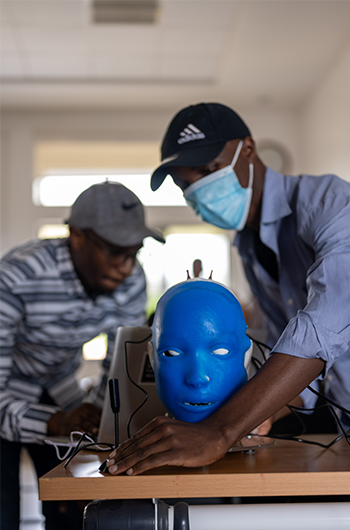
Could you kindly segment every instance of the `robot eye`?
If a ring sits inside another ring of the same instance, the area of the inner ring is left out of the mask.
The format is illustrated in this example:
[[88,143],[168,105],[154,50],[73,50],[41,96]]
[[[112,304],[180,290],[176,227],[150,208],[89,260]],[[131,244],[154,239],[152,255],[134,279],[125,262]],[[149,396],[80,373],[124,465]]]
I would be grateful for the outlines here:
[[229,353],[229,350],[224,348],[221,348],[214,350],[212,353],[216,355],[221,355],[221,356],[225,355]]
[[181,354],[179,352],[172,350],[167,350],[163,352],[163,355],[167,357],[171,357],[178,356]]

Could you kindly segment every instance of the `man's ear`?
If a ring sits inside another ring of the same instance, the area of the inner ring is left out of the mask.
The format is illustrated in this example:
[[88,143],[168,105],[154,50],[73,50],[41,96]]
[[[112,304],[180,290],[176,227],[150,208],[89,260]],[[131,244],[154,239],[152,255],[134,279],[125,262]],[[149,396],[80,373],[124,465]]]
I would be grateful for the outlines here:
[[85,241],[85,237],[84,233],[81,229],[71,226],[69,227],[70,231],[70,235],[69,238],[71,249],[74,251],[80,251]]
[[152,343],[149,341],[147,344],[147,349],[151,365],[154,370],[154,349]]
[[256,148],[254,140],[250,137],[246,137],[243,144],[242,149],[242,153],[246,158],[249,162],[254,162],[254,159],[256,155]]

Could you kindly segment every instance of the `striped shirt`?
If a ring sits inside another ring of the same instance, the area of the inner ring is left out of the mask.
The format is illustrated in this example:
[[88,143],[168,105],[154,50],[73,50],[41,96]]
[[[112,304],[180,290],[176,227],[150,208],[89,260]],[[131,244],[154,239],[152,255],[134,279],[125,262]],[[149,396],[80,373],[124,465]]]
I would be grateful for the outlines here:
[[[87,295],[75,272],[71,259],[67,239],[33,240],[11,251],[1,260],[0,283],[0,341],[1,353],[0,376],[0,410],[1,436],[11,441],[36,442],[43,440],[47,434],[47,422],[56,411],[73,409],[81,403],[85,397],[75,377],[75,373],[82,359],[82,345],[102,332],[108,334],[108,353],[103,363],[104,373],[101,385],[95,399],[97,405],[102,406],[105,386],[117,327],[141,325],[145,323],[146,284],[143,270],[137,261],[130,276],[112,293],[100,295],[94,300]],[[44,389],[58,406],[39,404]]]

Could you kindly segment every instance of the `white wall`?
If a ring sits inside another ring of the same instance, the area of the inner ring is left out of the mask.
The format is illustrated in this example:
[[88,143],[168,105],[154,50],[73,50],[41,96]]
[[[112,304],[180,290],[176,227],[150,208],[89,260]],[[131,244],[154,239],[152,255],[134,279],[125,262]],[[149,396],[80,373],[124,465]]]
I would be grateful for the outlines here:
[[[59,139],[132,140],[136,141],[155,140],[160,142],[166,127],[174,113],[173,109],[168,112],[114,112],[3,112],[1,121],[2,131],[1,226],[1,252],[5,251],[11,247],[35,236],[38,225],[38,219],[67,218],[68,210],[64,208],[45,208],[32,205],[31,188],[33,173],[33,147],[38,139]],[[269,111],[266,107],[253,110],[236,109],[246,120],[256,140],[267,139],[278,141],[288,148],[293,158],[295,167],[299,167],[298,136],[298,125],[295,115],[292,111]],[[149,224],[162,228],[170,224],[185,224],[198,223],[197,219],[189,208],[148,208],[146,214]],[[234,102],[224,102],[232,106]]]
[[343,53],[320,81],[319,85],[308,98],[305,102],[300,113],[301,136],[302,144],[301,148],[304,171],[313,174],[335,173],[350,182],[350,41]]
[[32,205],[31,188],[33,174],[33,149],[36,141],[42,139],[109,139],[121,140],[126,139],[141,140],[149,138],[158,138],[166,116],[157,124],[157,116],[139,113],[121,113],[109,112],[89,113],[55,112],[11,112],[2,114],[2,147],[3,157],[1,182],[2,186],[1,203],[1,251],[35,236],[38,218],[66,218],[68,210],[64,208],[45,208]]
[[271,141],[281,145],[288,153],[291,161],[290,168],[291,175],[300,171],[301,162],[300,158],[299,141],[299,129],[300,125],[298,115],[292,110],[283,109],[271,111],[267,105],[252,109],[245,109],[241,114],[249,127],[253,137],[258,145],[263,141]]

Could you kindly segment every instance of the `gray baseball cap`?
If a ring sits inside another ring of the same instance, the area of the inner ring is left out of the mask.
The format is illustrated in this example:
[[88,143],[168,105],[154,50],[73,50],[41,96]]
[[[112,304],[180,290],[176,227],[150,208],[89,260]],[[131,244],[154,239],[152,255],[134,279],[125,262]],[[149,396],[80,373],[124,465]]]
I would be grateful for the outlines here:
[[166,243],[160,231],[150,229],[145,225],[144,218],[144,209],[142,204],[138,197],[130,190],[120,183],[110,182],[107,181],[103,183],[94,185],[82,192],[78,197],[72,206],[70,216],[66,223],[71,226],[82,229],[91,229],[99,236],[106,241],[117,246],[127,247],[136,245],[149,235],[160,242]]

